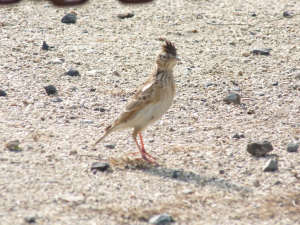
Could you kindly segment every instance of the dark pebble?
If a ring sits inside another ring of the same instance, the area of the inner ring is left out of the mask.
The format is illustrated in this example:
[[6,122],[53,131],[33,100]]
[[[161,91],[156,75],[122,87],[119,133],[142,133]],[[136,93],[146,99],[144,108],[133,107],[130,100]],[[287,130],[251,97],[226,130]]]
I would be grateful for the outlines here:
[[179,176],[179,175],[178,171],[174,170],[172,176],[172,178],[178,178]]
[[80,75],[78,70],[71,67],[66,73],[66,75],[71,76],[80,76]]
[[106,109],[98,106],[93,109],[96,111],[105,112],[106,110]]
[[103,171],[107,170],[110,166],[107,162],[95,162],[97,163],[93,163],[92,168],[91,166],[92,171],[94,170],[98,170]]
[[36,218],[33,216],[27,216],[24,218],[25,222],[30,223],[35,223],[36,222]]
[[115,145],[105,145],[104,147],[111,149],[114,149],[115,147]]
[[274,86],[278,86],[278,82],[275,82],[271,84]]
[[97,169],[93,169],[92,172],[94,174],[95,174],[99,171]]
[[251,52],[254,54],[261,55],[270,55],[270,50],[272,49],[255,49]]
[[61,19],[62,24],[63,23],[76,23],[76,19],[77,19],[75,14],[71,13],[70,13],[66,15]]
[[49,45],[44,41],[43,40],[42,49],[44,50],[48,50],[49,49]]
[[253,12],[249,14],[251,17],[256,17],[257,15]]
[[211,82],[206,82],[204,85],[206,88],[212,86],[216,85],[215,84]]
[[1,89],[0,92],[0,96],[6,96],[7,95],[6,92],[2,91]]
[[289,11],[284,11],[283,13],[283,17],[287,18],[291,18],[293,16],[292,13],[288,12]]
[[263,141],[259,142],[253,142],[247,145],[247,152],[253,155],[258,156],[264,156],[269,152],[270,152],[274,149],[272,145],[269,141]]
[[242,97],[238,94],[232,93],[228,93],[227,95],[223,100],[224,102],[228,104],[232,103],[236,104],[240,104],[241,98]]
[[123,14],[118,14],[117,17],[121,19],[130,18],[134,17],[134,14],[132,13],[127,13]]
[[219,174],[224,174],[225,172],[225,171],[221,169],[220,171],[219,169]]
[[53,102],[61,102],[63,101],[59,98],[54,98],[49,101]]
[[242,137],[237,133],[235,133],[232,137],[232,138],[239,139]]
[[157,215],[150,218],[148,222],[150,223],[148,224],[163,225],[169,224],[173,221],[171,217],[167,214],[159,214],[161,215]]
[[57,91],[55,87],[56,86],[50,85],[49,86],[45,86],[44,88],[47,94],[50,95],[56,93]]
[[95,88],[91,88],[90,90],[91,92],[95,92],[97,90]]
[[299,148],[299,144],[297,143],[295,143],[292,141],[288,143],[287,148],[287,152],[297,152],[298,148]]

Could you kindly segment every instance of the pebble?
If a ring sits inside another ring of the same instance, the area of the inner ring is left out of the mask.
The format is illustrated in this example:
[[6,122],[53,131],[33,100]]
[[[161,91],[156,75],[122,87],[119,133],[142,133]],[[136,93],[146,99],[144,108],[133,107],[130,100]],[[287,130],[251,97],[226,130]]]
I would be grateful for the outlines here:
[[200,14],[197,14],[196,18],[199,19],[203,19],[203,15],[199,13]]
[[254,54],[261,55],[270,55],[270,50],[272,49],[255,49],[251,52]]
[[224,174],[225,172],[225,171],[221,169],[220,171],[219,169],[219,174]]
[[20,150],[19,144],[20,144],[19,140],[12,140],[14,141],[10,141],[5,144],[6,148],[8,148],[10,150],[15,151],[16,150]]
[[171,223],[172,222],[172,218],[167,214],[158,214],[160,215],[156,215],[150,218],[148,222],[150,223],[148,224],[162,225],[166,225]]
[[66,75],[71,76],[80,76],[79,71],[77,69],[70,67],[72,68],[68,68],[70,69],[66,72]]
[[67,89],[71,92],[74,92],[78,90],[79,89],[75,86],[72,86]]
[[35,223],[36,221],[36,217],[34,216],[26,216],[24,219],[25,222],[30,223]]
[[260,184],[259,180],[255,180],[254,179],[253,184],[255,187],[259,187],[260,185]]
[[212,86],[216,85],[215,84],[211,82],[206,82],[204,85],[206,88]]
[[238,87],[233,87],[233,91],[240,91],[240,88]]
[[134,17],[134,14],[132,13],[127,13],[123,14],[119,14],[116,16],[120,19],[130,18]]
[[246,57],[250,56],[250,53],[246,52],[245,52],[241,54],[243,55],[242,56]]
[[297,74],[295,78],[298,80],[300,80],[300,73],[298,74]]
[[256,17],[257,15],[253,12],[252,11],[249,15],[252,17]]
[[283,13],[283,17],[287,18],[291,18],[293,16],[292,13],[288,12],[289,11],[284,11]]
[[295,143],[292,141],[288,143],[287,148],[287,152],[297,152],[298,148],[299,148],[299,144],[297,142]]
[[1,89],[0,92],[0,96],[6,96],[7,95],[6,92],[2,91]]
[[104,147],[111,149],[114,149],[115,147],[115,145],[105,145]]
[[186,189],[181,192],[185,194],[190,194],[194,193],[194,191],[190,189]]
[[48,50],[49,49],[49,45],[44,41],[43,40],[42,49],[44,50]]
[[94,120],[90,120],[86,119],[85,120],[81,120],[80,123],[89,124],[95,123],[92,121]]
[[236,104],[240,104],[241,98],[242,97],[238,94],[232,93],[228,93],[227,95],[223,100],[224,102],[228,104],[232,103]]
[[56,87],[52,85],[48,85],[50,86],[45,86],[44,88],[47,94],[49,95],[53,94],[57,92]]
[[115,72],[114,70],[112,74],[119,77],[121,76],[115,69]]
[[105,112],[106,110],[106,109],[102,107],[97,106],[94,108],[94,112],[95,111]]
[[77,153],[77,151],[75,150],[73,150],[69,152],[69,155],[76,155]]
[[264,172],[273,171],[277,170],[278,168],[278,162],[274,160],[271,159],[264,165],[263,170]]
[[273,81],[272,86],[278,86],[278,82],[274,82]]
[[274,149],[272,145],[269,141],[261,141],[259,142],[253,142],[248,144],[247,147],[247,152],[253,155],[258,156],[264,156],[268,153],[272,151]]
[[179,176],[179,175],[178,171],[174,170],[172,176],[172,178],[178,178]]
[[93,163],[91,168],[92,172],[94,170],[98,170],[103,171],[107,170],[110,166],[107,162],[101,161],[103,162],[97,162]]
[[68,13],[68,14],[64,16],[61,20],[62,23],[76,23],[76,19],[77,19],[76,15],[72,13]]
[[61,102],[64,101],[59,98],[53,98],[49,101],[54,102]]
[[49,62],[49,64],[61,64],[65,62],[65,60],[61,58],[54,58],[56,59],[51,59]]

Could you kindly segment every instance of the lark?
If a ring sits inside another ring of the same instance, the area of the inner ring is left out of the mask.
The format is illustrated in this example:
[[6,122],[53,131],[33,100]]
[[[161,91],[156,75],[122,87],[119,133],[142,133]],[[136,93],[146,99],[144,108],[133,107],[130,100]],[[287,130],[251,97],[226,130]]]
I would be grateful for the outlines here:
[[[143,131],[150,125],[162,117],[167,111],[172,104],[175,93],[175,85],[173,73],[173,68],[179,60],[175,46],[169,41],[165,39],[165,43],[161,47],[161,51],[157,54],[153,71],[144,84],[140,86],[140,87],[133,97],[126,106],[123,112],[114,123],[106,128],[104,134],[94,145],[96,145],[106,137],[115,131],[128,128],[134,128],[132,136],[140,152],[130,153],[133,154],[141,153],[141,158],[149,162],[153,162],[149,157],[155,160],[155,158],[146,152],[141,133]],[[139,144],[137,140],[138,134],[140,138],[141,146]]]

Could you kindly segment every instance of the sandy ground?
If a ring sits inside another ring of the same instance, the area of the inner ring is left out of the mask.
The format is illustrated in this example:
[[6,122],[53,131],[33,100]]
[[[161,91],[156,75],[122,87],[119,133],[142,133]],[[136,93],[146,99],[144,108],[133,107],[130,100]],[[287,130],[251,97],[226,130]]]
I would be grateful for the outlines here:
[[[0,224],[24,224],[26,216],[34,216],[37,224],[146,224],[153,215],[166,213],[174,218],[173,224],[300,224],[300,152],[291,153],[286,151],[287,143],[300,137],[300,82],[299,76],[300,6],[298,1],[234,1],[158,0],[148,5],[124,6],[113,0],[98,1],[92,0],[86,5],[69,8],[57,8],[45,1],[23,1],[18,5],[0,7],[0,89],[7,93],[7,97],[0,97]],[[167,38],[175,44],[182,60],[175,68],[174,73],[177,87],[175,101],[164,117],[143,133],[147,151],[158,158],[157,165],[149,165],[135,160],[125,154],[137,150],[129,130],[114,133],[93,149],[92,145],[102,134],[105,127],[116,119],[130,97],[151,72],[155,56],[161,44],[161,38]],[[269,140],[275,149],[265,157],[253,157],[245,150],[249,141]],[[222,100],[230,90],[242,96],[242,105],[227,105]],[[91,169],[92,163],[106,160],[111,166],[108,171],[93,173]],[[73,10],[77,15],[77,24],[62,24],[60,19]],[[279,169],[274,172],[263,172],[262,167],[270,159],[277,160]],[[16,139],[20,141],[20,151],[11,151],[5,148],[5,143]],[[248,54],[255,48],[272,48],[269,56]],[[59,90],[57,96],[48,96],[43,87],[52,84]],[[80,77],[72,77],[64,75],[70,66],[80,71]],[[133,12],[135,16],[124,20],[117,18],[117,14]],[[291,19],[282,16],[285,9],[295,14]],[[49,51],[40,50],[44,40],[50,47]],[[231,137],[236,133],[243,133],[246,138],[236,139]],[[57,64],[50,63],[59,58],[64,62]],[[56,98],[60,98],[63,102],[52,102]]]

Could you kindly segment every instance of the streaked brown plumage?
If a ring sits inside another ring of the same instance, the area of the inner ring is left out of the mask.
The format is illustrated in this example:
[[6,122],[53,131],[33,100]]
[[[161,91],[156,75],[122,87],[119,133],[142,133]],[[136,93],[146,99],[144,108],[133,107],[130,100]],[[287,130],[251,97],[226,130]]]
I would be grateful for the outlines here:
[[[157,55],[153,72],[148,78],[146,82],[141,86],[132,99],[126,106],[124,111],[115,122],[115,123],[109,126],[105,130],[105,134],[93,145],[95,146],[107,136],[113,132],[121,129],[130,128],[134,128],[132,136],[138,147],[143,159],[152,162],[147,156],[154,158],[145,151],[141,133],[144,130],[151,124],[161,118],[166,112],[173,102],[175,91],[175,84],[173,74],[173,69],[176,64],[180,60],[177,56],[176,48],[171,42],[166,40],[161,50]],[[142,146],[140,147],[137,141],[137,135],[139,134]]]

